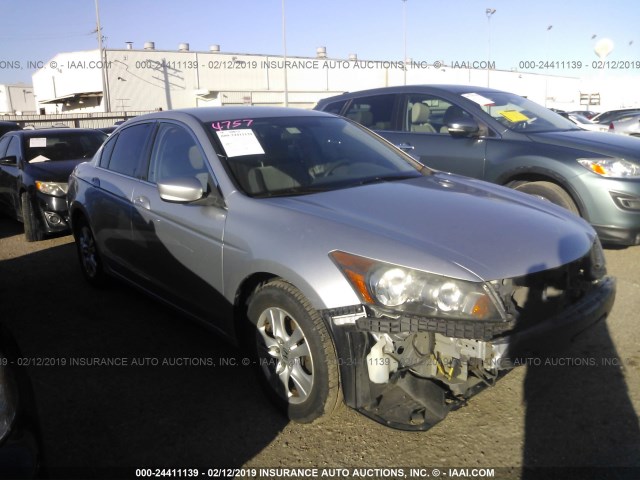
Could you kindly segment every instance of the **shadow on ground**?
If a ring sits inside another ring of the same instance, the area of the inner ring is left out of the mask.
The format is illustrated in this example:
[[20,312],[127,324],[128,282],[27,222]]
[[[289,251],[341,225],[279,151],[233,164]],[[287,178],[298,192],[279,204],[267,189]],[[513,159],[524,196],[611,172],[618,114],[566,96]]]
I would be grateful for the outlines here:
[[2,319],[19,344],[33,385],[45,448],[44,461],[45,472],[52,477],[134,477],[136,468],[178,468],[239,467],[270,443],[286,424],[286,419],[277,414],[258,388],[252,367],[242,366],[243,354],[214,334],[132,289],[117,283],[105,291],[95,290],[85,283],[79,271],[74,244],[66,244],[0,263],[0,302],[3,312]]

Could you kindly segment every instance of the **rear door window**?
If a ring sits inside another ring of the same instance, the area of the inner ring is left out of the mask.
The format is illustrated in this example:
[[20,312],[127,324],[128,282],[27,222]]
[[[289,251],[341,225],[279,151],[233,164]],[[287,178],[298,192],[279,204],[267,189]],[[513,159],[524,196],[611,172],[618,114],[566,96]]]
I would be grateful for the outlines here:
[[108,162],[106,168],[112,171],[125,175],[133,177],[139,176],[141,167],[144,163],[148,148],[147,147],[155,123],[143,123],[128,127],[119,132],[116,142]]
[[339,101],[327,104],[325,108],[323,108],[324,113],[325,112],[334,114],[339,115],[348,100],[341,100],[343,101]]
[[368,128],[376,130],[391,130],[393,127],[393,118],[394,106],[396,95],[392,94],[384,94],[353,99],[352,102],[344,116]]

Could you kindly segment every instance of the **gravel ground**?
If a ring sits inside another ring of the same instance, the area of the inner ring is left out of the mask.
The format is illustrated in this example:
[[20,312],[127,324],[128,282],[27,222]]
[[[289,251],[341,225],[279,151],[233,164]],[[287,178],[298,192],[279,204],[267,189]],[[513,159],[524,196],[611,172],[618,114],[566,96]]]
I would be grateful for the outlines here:
[[[425,478],[438,468],[442,477],[473,473],[447,469],[493,468],[497,478],[640,478],[640,330],[637,317],[640,310],[640,247],[606,251],[610,273],[618,277],[618,293],[614,311],[606,323],[590,331],[569,350],[562,364],[519,367],[492,388],[485,390],[428,432],[410,433],[385,428],[345,407],[326,423],[308,426],[292,424],[276,414],[258,388],[251,369],[242,365],[242,353],[205,329],[124,285],[114,284],[102,292],[91,288],[82,280],[71,237],[65,236],[31,244],[24,242],[20,223],[0,218],[0,314],[20,345],[23,357],[41,360],[28,368],[36,396],[44,446],[44,467],[54,477],[134,477],[136,468],[367,468],[421,467]],[[94,358],[122,359],[123,366],[90,365]]]

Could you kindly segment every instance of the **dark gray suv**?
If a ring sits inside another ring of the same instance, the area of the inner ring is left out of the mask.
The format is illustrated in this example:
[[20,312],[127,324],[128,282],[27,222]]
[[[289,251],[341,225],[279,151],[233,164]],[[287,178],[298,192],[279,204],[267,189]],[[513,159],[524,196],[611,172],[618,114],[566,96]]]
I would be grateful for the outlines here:
[[594,226],[602,241],[609,244],[630,245],[640,244],[640,139],[612,135],[607,133],[584,131],[565,118],[521,96],[497,90],[463,85],[413,85],[377,89],[345,94],[321,100],[314,109],[345,116],[373,130],[429,167],[498,183],[548,200],[584,217]]

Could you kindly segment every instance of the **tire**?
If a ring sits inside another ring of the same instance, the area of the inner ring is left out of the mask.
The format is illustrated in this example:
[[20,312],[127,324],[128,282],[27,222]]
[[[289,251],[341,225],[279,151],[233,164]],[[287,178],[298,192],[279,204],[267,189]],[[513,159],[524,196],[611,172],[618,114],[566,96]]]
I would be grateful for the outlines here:
[[509,186],[517,190],[541,198],[564,208],[579,216],[580,214],[576,204],[568,193],[561,187],[555,183],[544,181],[537,181],[535,182],[518,182]]
[[41,241],[44,237],[44,232],[36,213],[36,212],[27,192],[23,192],[21,195],[21,205],[26,242]]
[[87,221],[84,217],[79,217],[74,224],[74,236],[81,269],[84,277],[93,286],[101,286],[105,285],[107,278],[103,268],[103,265],[93,233]]
[[253,327],[250,338],[261,384],[275,404],[292,420],[299,423],[319,422],[328,419],[342,403],[337,357],[334,344],[322,318],[300,291],[287,282],[277,279],[258,286],[249,300],[248,317]]

